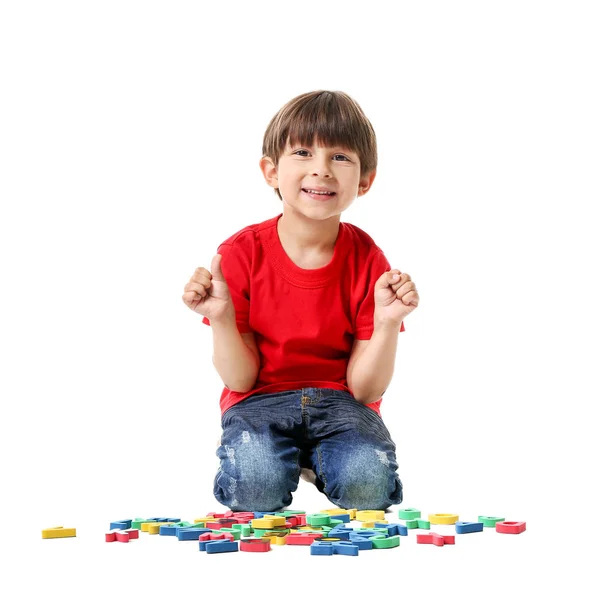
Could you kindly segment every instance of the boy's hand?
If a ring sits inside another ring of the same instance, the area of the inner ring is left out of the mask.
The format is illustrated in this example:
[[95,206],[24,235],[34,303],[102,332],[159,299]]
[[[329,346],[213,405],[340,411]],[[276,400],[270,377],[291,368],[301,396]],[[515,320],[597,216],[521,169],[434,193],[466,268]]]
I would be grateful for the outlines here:
[[375,304],[374,319],[378,322],[383,322],[396,323],[399,327],[404,318],[418,306],[419,300],[419,295],[416,288],[415,283],[411,281],[411,276],[396,269],[383,273],[374,285],[374,294]]
[[192,310],[209,318],[211,322],[220,320],[229,317],[235,318],[235,311],[229,290],[221,269],[221,255],[217,254],[212,259],[210,272],[202,267],[197,268],[190,280],[184,287],[183,302]]

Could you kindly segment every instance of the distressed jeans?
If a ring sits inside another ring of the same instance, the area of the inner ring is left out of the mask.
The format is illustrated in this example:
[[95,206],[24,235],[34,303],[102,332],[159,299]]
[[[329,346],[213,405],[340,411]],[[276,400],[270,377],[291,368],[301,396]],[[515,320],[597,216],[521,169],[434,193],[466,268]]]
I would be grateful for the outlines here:
[[356,400],[347,391],[321,388],[303,388],[279,393],[253,395],[230,408],[223,414],[221,443],[217,450],[220,466],[214,481],[214,494],[218,502],[234,511],[279,511],[291,504],[292,494],[297,488],[302,467],[312,469],[316,476],[315,486],[336,506],[347,509],[385,509],[402,501],[402,483],[396,472],[398,466],[395,454],[395,445],[380,416],[374,411]]

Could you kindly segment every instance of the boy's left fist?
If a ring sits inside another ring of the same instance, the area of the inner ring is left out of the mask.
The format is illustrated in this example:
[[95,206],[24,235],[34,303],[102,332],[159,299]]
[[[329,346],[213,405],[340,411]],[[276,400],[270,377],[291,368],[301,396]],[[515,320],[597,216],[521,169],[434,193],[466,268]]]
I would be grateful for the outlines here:
[[375,307],[374,316],[376,320],[384,322],[393,322],[400,325],[405,317],[417,307],[419,303],[419,295],[414,282],[411,280],[411,276],[396,269],[391,270],[383,273],[374,285],[374,291]]

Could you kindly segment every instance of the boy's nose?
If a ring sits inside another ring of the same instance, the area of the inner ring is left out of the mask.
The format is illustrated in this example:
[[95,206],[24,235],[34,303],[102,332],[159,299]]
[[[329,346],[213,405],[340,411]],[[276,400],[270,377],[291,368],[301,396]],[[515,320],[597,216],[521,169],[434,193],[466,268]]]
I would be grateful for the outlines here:
[[330,177],[331,175],[330,163],[327,161],[321,161],[317,160],[314,165],[312,174],[318,176]]

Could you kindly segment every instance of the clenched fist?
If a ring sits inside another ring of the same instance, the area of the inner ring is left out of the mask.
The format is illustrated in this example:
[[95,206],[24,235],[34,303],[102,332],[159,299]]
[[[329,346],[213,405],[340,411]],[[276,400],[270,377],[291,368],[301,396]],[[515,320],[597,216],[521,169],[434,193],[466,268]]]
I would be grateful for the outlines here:
[[403,273],[396,269],[385,272],[379,277],[374,286],[374,295],[375,305],[374,316],[378,321],[396,323],[399,327],[406,316],[418,307],[420,299],[416,286],[409,274]]
[[184,287],[183,302],[193,311],[207,317],[212,322],[227,318],[235,318],[235,311],[229,289],[221,270],[221,255],[217,254],[212,259],[210,272],[202,267],[197,268],[190,280]]

